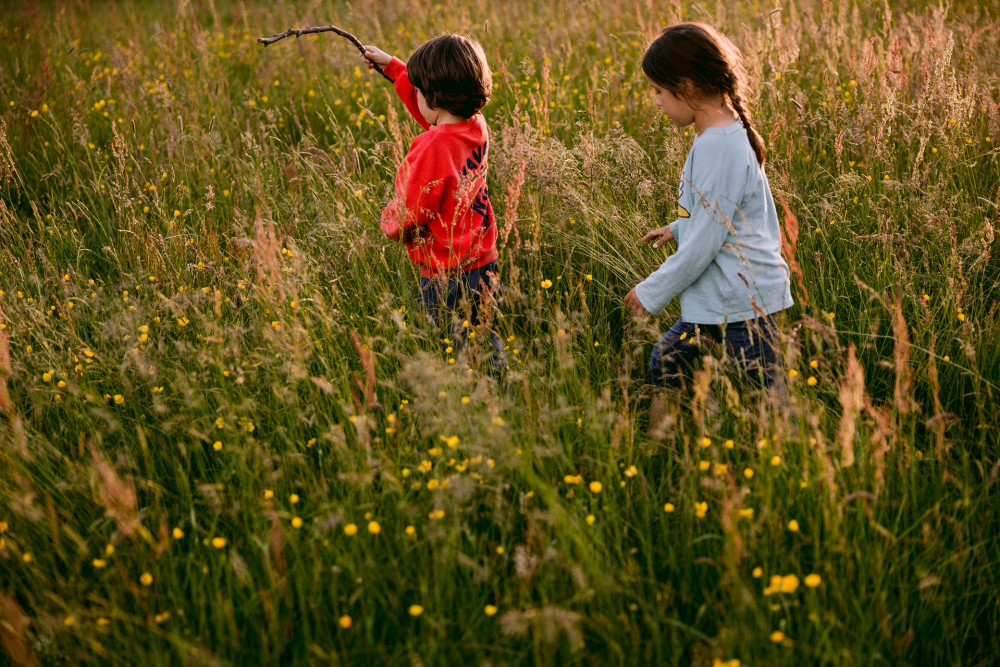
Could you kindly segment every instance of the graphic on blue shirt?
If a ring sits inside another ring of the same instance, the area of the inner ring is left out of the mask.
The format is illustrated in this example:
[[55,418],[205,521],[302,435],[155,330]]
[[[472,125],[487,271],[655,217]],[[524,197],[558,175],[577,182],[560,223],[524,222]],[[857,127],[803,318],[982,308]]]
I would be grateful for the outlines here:
[[678,193],[677,214],[679,218],[690,218],[691,216],[690,212],[681,204],[681,200],[684,194],[684,183],[683,172],[680,182]]

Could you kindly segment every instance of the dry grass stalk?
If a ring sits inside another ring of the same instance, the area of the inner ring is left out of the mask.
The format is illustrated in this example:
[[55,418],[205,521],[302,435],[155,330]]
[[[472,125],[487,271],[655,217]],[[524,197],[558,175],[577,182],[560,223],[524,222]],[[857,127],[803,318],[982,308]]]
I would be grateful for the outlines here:
[[955,416],[951,413],[945,413],[940,397],[940,385],[937,367],[937,357],[935,351],[935,342],[932,336],[928,351],[928,378],[931,384],[934,415],[927,421],[926,425],[933,433],[935,442],[934,449],[936,458],[939,462],[943,460],[945,449],[945,432],[948,420]]
[[799,299],[803,307],[808,306],[809,302],[803,271],[796,258],[799,232],[799,223],[797,218],[788,206],[784,196],[778,195],[785,214],[781,242],[782,246],[781,253],[788,265],[791,273],[795,278],[799,293]]
[[507,182],[506,190],[504,223],[503,240],[498,245],[502,248],[506,248],[512,230],[516,240],[514,249],[519,249],[521,245],[521,239],[516,223],[518,206],[521,194],[521,190],[525,180],[526,163],[522,157],[519,162],[519,166],[512,179]]
[[137,532],[145,538],[150,539],[150,534],[142,525],[137,510],[137,495],[132,484],[121,479],[110,464],[102,458],[97,449],[91,447],[91,453],[98,476],[98,491],[99,499],[109,515],[114,519],[121,534],[127,537],[131,537]]
[[[0,409],[10,418],[14,413],[14,408],[11,402],[7,385],[7,381],[12,377],[12,370],[10,360],[8,340],[10,336],[6,330],[0,330]],[[2,309],[0,309],[0,317],[3,317]]]
[[894,388],[895,404],[898,412],[903,415],[911,414],[917,407],[913,397],[914,389],[914,382],[913,371],[909,364],[911,343],[905,319],[903,313],[900,291],[898,287],[892,312],[892,325],[895,342],[894,357],[896,379]]
[[582,640],[582,634],[579,627],[582,617],[579,613],[552,606],[538,609],[528,609],[522,612],[512,611],[503,615],[500,620],[502,632],[509,636],[522,636],[530,632],[536,641],[540,640],[550,645],[556,641],[561,633],[565,634],[571,646],[577,646]]
[[890,411],[876,408],[872,403],[869,397],[864,396],[864,402],[866,411],[871,418],[875,426],[870,438],[872,460],[875,470],[876,482],[874,494],[877,498],[885,482],[885,458],[887,453],[897,441],[897,434],[896,423]]
[[268,294],[270,285],[275,288],[280,301],[287,301],[287,296],[281,268],[281,252],[282,240],[276,229],[273,220],[264,220],[259,208],[256,212],[253,232],[254,236],[251,257],[261,294]]
[[842,410],[838,434],[838,441],[842,454],[842,465],[846,467],[853,465],[855,458],[853,442],[856,430],[856,423],[864,403],[864,370],[856,355],[856,349],[853,343],[848,348],[847,368],[839,388],[839,398]]
[[23,188],[24,184],[23,180],[17,168],[13,152],[9,144],[6,131],[7,129],[6,123],[0,118],[0,185],[6,186],[9,181],[15,181]]
[[359,373],[354,373],[354,382],[360,392],[360,396],[354,395],[356,411],[360,414],[367,412],[370,407],[377,407],[376,394],[375,396],[376,376],[373,358],[370,351],[362,344],[356,331],[352,330],[351,337],[360,358],[366,381],[362,382]]
[[37,657],[27,639],[27,631],[31,621],[14,598],[0,594],[0,644],[13,664],[19,667],[32,667],[39,664]]

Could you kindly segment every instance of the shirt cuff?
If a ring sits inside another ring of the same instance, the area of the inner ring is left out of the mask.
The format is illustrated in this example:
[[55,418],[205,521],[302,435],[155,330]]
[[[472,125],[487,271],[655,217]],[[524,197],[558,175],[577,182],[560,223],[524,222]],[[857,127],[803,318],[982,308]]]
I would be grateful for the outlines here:
[[398,58],[393,57],[391,61],[387,64],[383,70],[388,77],[394,81],[401,75],[406,73],[406,64]]
[[680,243],[680,239],[682,224],[682,219],[679,218],[668,226],[672,234],[675,241]]
[[653,315],[657,315],[662,311],[666,304],[659,301],[655,296],[656,289],[647,284],[649,279],[640,283],[635,288],[635,292],[637,297],[647,312]]

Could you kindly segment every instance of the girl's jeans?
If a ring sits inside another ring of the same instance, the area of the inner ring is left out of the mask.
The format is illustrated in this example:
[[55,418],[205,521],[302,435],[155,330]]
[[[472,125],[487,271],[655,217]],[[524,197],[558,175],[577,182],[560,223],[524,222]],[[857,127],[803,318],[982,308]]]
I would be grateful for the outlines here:
[[[453,338],[453,347],[458,350],[462,345],[464,334],[464,327],[459,327],[454,332],[451,326],[453,315],[466,298],[470,309],[469,322],[472,328],[481,323],[480,311],[484,306],[483,302],[485,292],[492,292],[492,298],[499,305],[502,286],[498,276],[498,263],[494,262],[458,275],[438,278],[420,278],[421,297],[425,312],[432,323],[446,328],[449,332],[448,337]],[[491,369],[498,372],[506,369],[506,357],[503,343],[494,330],[486,332],[489,339]]]
[[705,347],[711,340],[715,344],[725,344],[726,354],[736,361],[752,384],[769,388],[776,381],[777,371],[776,365],[778,336],[777,327],[772,319],[765,316],[754,320],[729,323],[725,325],[698,325],[678,319],[654,346],[647,373],[647,383],[679,390],[690,378],[696,363],[706,352]]

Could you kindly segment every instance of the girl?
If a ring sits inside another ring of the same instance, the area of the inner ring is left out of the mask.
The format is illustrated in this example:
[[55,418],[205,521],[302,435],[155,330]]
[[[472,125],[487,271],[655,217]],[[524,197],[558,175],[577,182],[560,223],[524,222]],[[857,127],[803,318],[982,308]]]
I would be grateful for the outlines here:
[[625,297],[626,305],[637,315],[659,313],[676,296],[680,297],[681,316],[654,346],[647,374],[649,384],[679,388],[689,374],[692,363],[704,353],[698,348],[706,335],[727,348],[751,377],[769,386],[775,377],[777,330],[771,315],[792,305],[789,270],[780,253],[781,239],[775,207],[764,168],[765,148],[751,121],[744,102],[745,75],[738,49],[724,36],[705,24],[684,23],[668,26],[646,51],[641,65],[656,94],[656,103],[677,127],[695,125],[697,133],[682,171],[678,200],[678,220],[646,234],[641,241],[657,247],[676,239],[678,250]]

